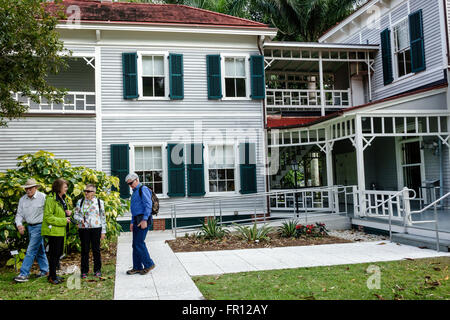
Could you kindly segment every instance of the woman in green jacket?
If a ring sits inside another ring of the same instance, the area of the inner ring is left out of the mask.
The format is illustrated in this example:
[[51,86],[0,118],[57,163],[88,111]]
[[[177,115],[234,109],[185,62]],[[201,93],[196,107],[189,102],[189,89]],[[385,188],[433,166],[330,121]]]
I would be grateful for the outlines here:
[[48,237],[49,251],[48,257],[49,263],[49,272],[48,281],[53,284],[58,284],[64,280],[56,275],[56,271],[59,260],[64,250],[64,244],[66,233],[66,226],[70,221],[71,212],[68,208],[66,201],[66,193],[68,189],[68,183],[63,179],[56,179],[52,186],[52,193],[46,197],[44,208],[43,220],[41,232],[42,235]]

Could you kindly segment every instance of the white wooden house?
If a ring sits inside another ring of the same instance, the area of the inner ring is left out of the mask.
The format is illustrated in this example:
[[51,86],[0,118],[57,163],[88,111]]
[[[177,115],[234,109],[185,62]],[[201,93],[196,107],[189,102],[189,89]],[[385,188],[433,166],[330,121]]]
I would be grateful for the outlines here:
[[[450,107],[448,93],[449,43],[448,33],[449,0],[371,0],[322,36],[317,43],[279,42],[272,41],[277,31],[264,24],[180,5],[158,5],[81,0],[64,2],[70,19],[60,22],[58,30],[67,48],[73,51],[69,70],[48,79],[55,85],[70,89],[64,104],[32,103],[17,93],[17,99],[30,104],[30,110],[24,119],[10,122],[8,128],[0,129],[0,171],[13,167],[18,155],[43,149],[69,160],[75,165],[85,165],[122,178],[121,194],[126,197],[130,191],[123,179],[128,172],[136,171],[145,183],[153,188],[164,202],[193,202],[189,216],[207,216],[218,207],[201,207],[194,200],[259,193],[281,188],[281,180],[289,170],[289,162],[304,160],[305,187],[318,189],[310,196],[311,208],[318,209],[327,197],[327,210],[340,211],[339,203],[350,194],[355,218],[369,215],[374,200],[391,198],[405,187],[414,190],[422,205],[450,191]],[[285,196],[251,201],[234,199],[225,215],[236,216],[293,209],[292,200]],[[166,227],[171,213],[170,208],[165,208],[160,219]],[[376,216],[385,217],[388,210],[377,210]],[[179,161],[173,161],[170,154],[179,154]]]
[[[354,224],[370,225],[357,218],[368,217],[404,219],[403,211],[422,207],[450,192],[450,102],[448,94],[449,41],[448,34],[449,1],[433,0],[370,0],[366,4],[321,36],[318,43],[265,42],[264,49],[266,68],[266,123],[269,154],[274,155],[269,161],[280,161],[278,154],[293,153],[270,179],[271,189],[282,189],[281,178],[289,169],[289,161],[305,160],[306,187],[341,187],[342,194],[335,193],[329,200],[335,202],[333,210],[337,211],[347,195],[352,194]],[[274,197],[271,207],[283,210],[287,205],[288,199]],[[315,158],[319,160],[314,169],[316,174],[311,174],[311,161]],[[412,208],[405,208],[404,200],[414,196],[415,200],[407,202]],[[400,193],[404,187],[410,188],[410,193]],[[444,202],[444,207],[449,207],[448,197]]]

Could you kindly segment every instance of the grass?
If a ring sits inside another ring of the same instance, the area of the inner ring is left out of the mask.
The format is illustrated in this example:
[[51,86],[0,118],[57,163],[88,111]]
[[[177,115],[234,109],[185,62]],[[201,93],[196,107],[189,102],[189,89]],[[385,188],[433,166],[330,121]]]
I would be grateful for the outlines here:
[[[75,276],[67,275],[62,276],[66,280],[61,285],[53,285],[47,282],[47,277],[36,278],[31,274],[29,282],[17,283],[12,279],[19,273],[14,272],[14,268],[0,268],[0,300],[112,300],[114,295],[115,271],[115,264],[116,242],[114,242],[109,250],[102,250],[102,279],[95,278],[91,273],[87,279],[80,279],[79,284],[79,288],[76,288]],[[79,253],[75,253],[66,258],[61,260],[63,270],[65,265],[75,265],[80,267],[80,259]],[[32,271],[37,272],[36,261]],[[91,252],[90,268],[92,268],[93,265]]]
[[[250,272],[213,276],[193,277],[194,281],[206,299],[214,300],[330,300],[450,300],[449,268],[450,257],[436,258],[360,264],[267,271]],[[369,266],[377,266],[380,271],[380,289],[369,289],[366,283],[374,278],[374,273],[370,272]]]

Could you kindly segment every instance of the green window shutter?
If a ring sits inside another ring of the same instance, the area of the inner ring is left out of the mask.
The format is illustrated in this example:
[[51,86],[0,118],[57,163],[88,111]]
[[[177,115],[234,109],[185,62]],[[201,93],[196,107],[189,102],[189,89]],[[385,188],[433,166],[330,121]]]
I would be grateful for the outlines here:
[[207,55],[207,70],[208,92],[208,98],[216,100],[222,98],[221,72],[221,65],[220,63],[221,59],[220,55]]
[[138,97],[137,60],[137,53],[133,52],[134,53],[122,53],[123,73],[123,95],[124,99],[132,99]]
[[240,162],[240,186],[241,188],[240,193],[243,194],[257,193],[256,168],[256,147],[254,143],[241,143],[239,147]]
[[185,173],[184,152],[184,148],[182,144],[169,144],[167,148],[168,154],[168,196],[172,197],[185,196]]
[[251,99],[265,99],[265,91],[264,68],[264,57],[259,55],[250,57],[251,88]]
[[130,198],[130,189],[128,185],[125,180],[125,179],[129,172],[129,148],[128,144],[114,144],[110,146],[111,158],[111,175],[119,178],[120,198]]
[[204,172],[203,146],[204,144],[191,144],[187,146],[187,157],[188,161],[187,166],[187,174],[188,184],[187,182],[188,190],[188,196],[200,196],[205,195]]
[[423,25],[422,10],[417,10],[419,11],[414,12],[409,15],[409,24],[410,40],[411,56],[412,72],[416,73],[422,71],[426,69],[425,56],[424,40]]
[[389,29],[385,29],[381,34],[381,39],[382,57],[383,69],[384,85],[387,85],[393,82],[393,74],[392,61],[391,38],[391,34]]
[[169,62],[170,94],[170,98],[174,100],[177,99],[184,99],[184,90],[183,67],[183,54],[169,54]]

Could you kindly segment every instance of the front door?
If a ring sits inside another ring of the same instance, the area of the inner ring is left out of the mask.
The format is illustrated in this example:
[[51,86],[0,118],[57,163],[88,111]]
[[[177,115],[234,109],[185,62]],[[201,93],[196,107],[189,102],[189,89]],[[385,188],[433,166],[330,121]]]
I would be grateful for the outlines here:
[[416,191],[416,197],[419,197],[419,190],[422,184],[423,179],[422,174],[422,167],[423,165],[419,140],[415,141],[409,141],[401,142],[402,158],[402,164],[401,164],[403,176],[403,185]]

